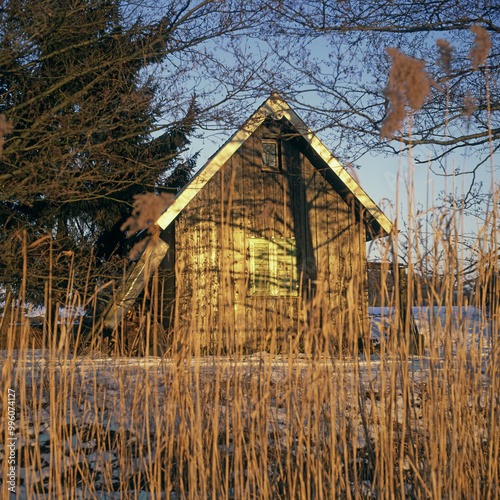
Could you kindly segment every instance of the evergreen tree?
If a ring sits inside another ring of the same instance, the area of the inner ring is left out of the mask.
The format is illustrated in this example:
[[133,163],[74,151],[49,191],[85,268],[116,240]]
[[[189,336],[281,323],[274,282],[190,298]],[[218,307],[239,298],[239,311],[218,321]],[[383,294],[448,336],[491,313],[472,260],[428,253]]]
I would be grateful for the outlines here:
[[69,269],[84,277],[97,241],[128,213],[135,194],[160,190],[168,186],[168,171],[175,170],[187,179],[193,166],[192,161],[178,164],[177,155],[186,146],[196,118],[196,108],[194,98],[181,120],[162,130],[156,125],[164,110],[164,102],[158,97],[162,91],[155,69],[173,52],[180,50],[183,42],[174,36],[182,10],[175,12],[173,3],[165,16],[155,20],[140,15],[122,0],[7,0],[1,12],[0,41],[0,114],[4,113],[13,127],[7,138],[0,161],[0,277],[4,290],[19,288],[28,267],[31,281],[27,299],[43,302],[44,285],[50,277],[52,291],[63,296],[69,284],[58,276],[68,276]]

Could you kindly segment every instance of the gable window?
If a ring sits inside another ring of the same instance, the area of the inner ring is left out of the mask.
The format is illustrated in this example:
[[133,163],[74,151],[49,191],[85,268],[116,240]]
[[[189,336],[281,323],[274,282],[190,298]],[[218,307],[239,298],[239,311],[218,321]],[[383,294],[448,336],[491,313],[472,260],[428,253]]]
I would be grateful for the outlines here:
[[263,140],[262,145],[262,170],[272,172],[279,172],[280,170],[279,146],[277,141],[271,140]]
[[252,238],[250,241],[250,261],[251,283],[251,294],[255,296],[298,296],[297,261],[297,251],[295,238],[271,238],[270,240],[263,238]]

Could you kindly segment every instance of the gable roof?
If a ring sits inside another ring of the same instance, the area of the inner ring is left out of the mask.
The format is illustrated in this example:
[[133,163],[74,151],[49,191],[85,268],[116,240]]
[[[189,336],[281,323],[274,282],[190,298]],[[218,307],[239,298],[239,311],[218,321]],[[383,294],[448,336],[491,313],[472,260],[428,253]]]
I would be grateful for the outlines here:
[[[371,229],[369,236],[386,236],[391,233],[393,225],[385,215],[348,172],[324,145],[280,96],[274,92],[244,124],[206,163],[193,178],[176,196],[174,201],[156,221],[156,225],[165,230],[197,194],[239,148],[257,129],[267,118],[286,119],[320,159],[342,184],[347,192],[352,194],[357,203],[365,210],[365,220]],[[128,275],[124,286],[115,299],[110,302],[104,313],[104,325],[110,329],[118,325],[141,292],[145,285],[168,251],[169,246],[157,235],[149,244],[138,262],[133,266]]]
[[372,234],[379,236],[387,236],[392,230],[392,223],[349,173],[289,106],[282,97],[275,93],[269,97],[245,123],[206,163],[193,178],[177,195],[174,201],[159,218],[156,223],[161,229],[165,229],[174,221],[177,216],[248,138],[253,134],[266,118],[286,119],[296,130],[318,156],[335,175],[365,211],[368,216],[367,221],[372,230]]

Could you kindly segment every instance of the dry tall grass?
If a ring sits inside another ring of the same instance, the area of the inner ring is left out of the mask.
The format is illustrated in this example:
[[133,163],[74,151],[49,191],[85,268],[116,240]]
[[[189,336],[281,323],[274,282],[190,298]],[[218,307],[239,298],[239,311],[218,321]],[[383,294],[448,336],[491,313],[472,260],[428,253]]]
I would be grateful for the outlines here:
[[[183,329],[175,317],[171,350],[162,357],[151,357],[148,348],[142,358],[103,357],[102,331],[96,323],[88,339],[77,315],[66,315],[45,321],[37,345],[23,313],[23,293],[3,317],[5,333],[1,376],[2,498],[8,498],[11,476],[19,498],[307,498],[500,498],[500,326],[497,217],[498,198],[495,194],[472,248],[475,272],[465,273],[461,216],[453,210],[434,214],[431,241],[410,204],[408,302],[421,307],[430,302],[428,321],[419,323],[425,338],[425,353],[410,356],[409,319],[388,313],[380,318],[381,342],[377,353],[359,353],[355,342],[348,353],[329,348],[339,344],[338,336],[357,337],[359,325],[353,321],[338,321],[347,329],[325,335],[326,325],[319,291],[298,334],[280,346],[275,331],[263,332],[262,350],[246,355],[238,344],[224,356],[201,356],[199,341],[201,322],[195,319]],[[144,304],[139,319],[144,344],[158,346],[161,288],[153,279],[147,309]],[[389,276],[382,271],[379,284],[382,312],[396,308],[400,302],[399,289],[389,285]],[[71,296],[63,306],[67,313],[92,303],[96,296]],[[397,241],[384,241],[378,250],[383,260],[390,260]],[[346,309],[338,312],[348,319],[355,317],[359,307],[352,296]],[[235,338],[234,322],[227,321],[226,338]],[[46,310],[57,311],[48,288]],[[472,293],[464,293],[466,280],[473,276]],[[14,476],[10,475],[9,459],[14,459]],[[15,438],[14,453],[5,445]],[[226,351],[222,337],[219,352]]]
[[[124,358],[103,356],[98,330],[90,343],[83,337],[77,316],[63,316],[43,327],[40,351],[34,351],[29,323],[23,319],[20,307],[12,306],[14,322],[7,328],[6,349],[2,363],[2,443],[8,443],[9,389],[15,390],[16,492],[24,498],[103,498],[143,498],[146,491],[152,498],[494,498],[500,497],[500,370],[498,326],[500,320],[497,300],[491,301],[486,319],[487,294],[478,292],[492,282],[493,256],[497,256],[496,233],[489,222],[480,231],[475,246],[477,269],[475,294],[464,296],[460,225],[452,213],[436,219],[432,247],[422,245],[417,237],[412,243],[414,265],[409,267],[410,301],[421,306],[427,296],[441,309],[442,318],[432,308],[425,332],[425,355],[413,356],[396,314],[383,317],[380,352],[372,355],[354,352],[330,355],[333,350],[317,348],[319,318],[311,314],[296,338],[291,339],[285,353],[271,337],[264,350],[249,356],[238,349],[224,356],[201,356],[197,342],[196,322],[176,338],[179,348],[162,357]],[[147,340],[154,338],[159,301],[151,300],[152,308],[142,313]],[[382,306],[393,307],[398,296],[381,275]],[[8,448],[2,445],[2,498],[8,498]],[[436,270],[424,281],[415,270],[423,259]],[[72,311],[93,297],[72,297],[64,307]],[[387,255],[393,243],[387,241],[379,251]],[[481,332],[470,342],[469,330]],[[471,315],[473,308],[482,314]]]

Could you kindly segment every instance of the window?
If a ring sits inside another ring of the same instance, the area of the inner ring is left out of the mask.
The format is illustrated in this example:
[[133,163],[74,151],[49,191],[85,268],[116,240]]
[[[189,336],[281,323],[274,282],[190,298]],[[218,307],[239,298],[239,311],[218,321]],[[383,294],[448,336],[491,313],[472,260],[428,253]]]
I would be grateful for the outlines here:
[[277,141],[268,140],[264,140],[262,144],[262,168],[264,171],[275,172],[280,172],[279,149]]
[[291,238],[286,239],[274,238],[270,240],[262,238],[251,238],[250,243],[251,294],[257,296],[298,296],[297,261],[297,251],[295,239]]

